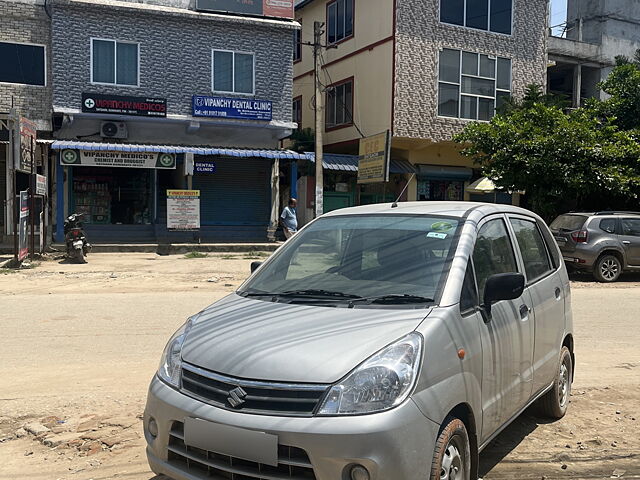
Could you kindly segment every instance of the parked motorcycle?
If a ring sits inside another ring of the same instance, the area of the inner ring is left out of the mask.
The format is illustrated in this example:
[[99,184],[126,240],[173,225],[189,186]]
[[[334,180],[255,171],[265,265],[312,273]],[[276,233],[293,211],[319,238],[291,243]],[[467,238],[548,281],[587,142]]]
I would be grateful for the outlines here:
[[83,214],[74,213],[67,218],[64,223],[64,230],[66,246],[66,253],[68,258],[79,263],[86,263],[85,257],[91,251],[91,246],[87,240],[85,233],[82,227],[81,218]]

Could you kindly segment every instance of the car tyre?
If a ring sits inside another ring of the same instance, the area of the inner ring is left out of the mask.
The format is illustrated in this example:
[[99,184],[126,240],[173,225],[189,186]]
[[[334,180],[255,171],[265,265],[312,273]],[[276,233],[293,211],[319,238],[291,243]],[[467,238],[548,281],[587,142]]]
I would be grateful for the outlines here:
[[443,426],[438,437],[433,457],[430,480],[470,480],[471,464],[471,457],[469,437],[464,423],[459,419],[453,417],[449,417],[443,422]]
[[553,388],[542,397],[539,401],[539,413],[543,416],[555,419],[561,419],[566,413],[569,403],[573,373],[573,362],[571,354],[567,347],[563,346],[560,353],[558,366]]
[[594,276],[597,281],[603,283],[609,283],[617,281],[622,272],[622,265],[618,257],[611,254],[607,254],[600,257],[596,262],[594,269]]

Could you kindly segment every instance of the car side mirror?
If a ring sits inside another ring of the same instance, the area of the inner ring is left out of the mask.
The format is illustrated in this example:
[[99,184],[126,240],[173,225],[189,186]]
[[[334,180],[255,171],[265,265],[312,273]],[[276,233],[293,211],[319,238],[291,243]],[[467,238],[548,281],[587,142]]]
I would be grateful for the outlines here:
[[525,280],[524,275],[517,273],[505,273],[503,274],[496,274],[489,277],[485,285],[483,303],[482,307],[487,316],[487,320],[491,318],[491,308],[493,303],[505,300],[513,300],[519,298],[523,294],[525,286]]
[[251,263],[250,270],[251,268],[251,273],[253,273],[261,266],[263,262],[261,261],[254,261]]

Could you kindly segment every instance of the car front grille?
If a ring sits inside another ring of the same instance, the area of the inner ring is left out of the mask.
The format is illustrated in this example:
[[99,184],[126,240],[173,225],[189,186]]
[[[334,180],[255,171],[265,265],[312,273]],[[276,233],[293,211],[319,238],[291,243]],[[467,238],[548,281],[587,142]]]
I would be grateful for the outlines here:
[[202,401],[218,407],[240,412],[262,414],[289,416],[311,416],[327,390],[329,385],[309,384],[287,384],[245,380],[225,376],[185,363],[182,368],[182,391]]
[[307,453],[299,448],[281,445],[278,446],[278,466],[276,467],[249,461],[188,446],[184,442],[184,423],[174,421],[170,432],[168,448],[168,458],[169,464],[197,478],[205,479],[226,480],[316,480],[315,475]]

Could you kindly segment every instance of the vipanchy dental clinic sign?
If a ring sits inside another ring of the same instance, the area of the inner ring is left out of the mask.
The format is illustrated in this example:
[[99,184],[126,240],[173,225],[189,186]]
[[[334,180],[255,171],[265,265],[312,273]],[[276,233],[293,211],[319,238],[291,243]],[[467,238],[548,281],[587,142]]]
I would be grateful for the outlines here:
[[203,96],[194,95],[192,99],[192,113],[194,117],[203,117],[271,121],[272,117],[272,102],[264,100]]

